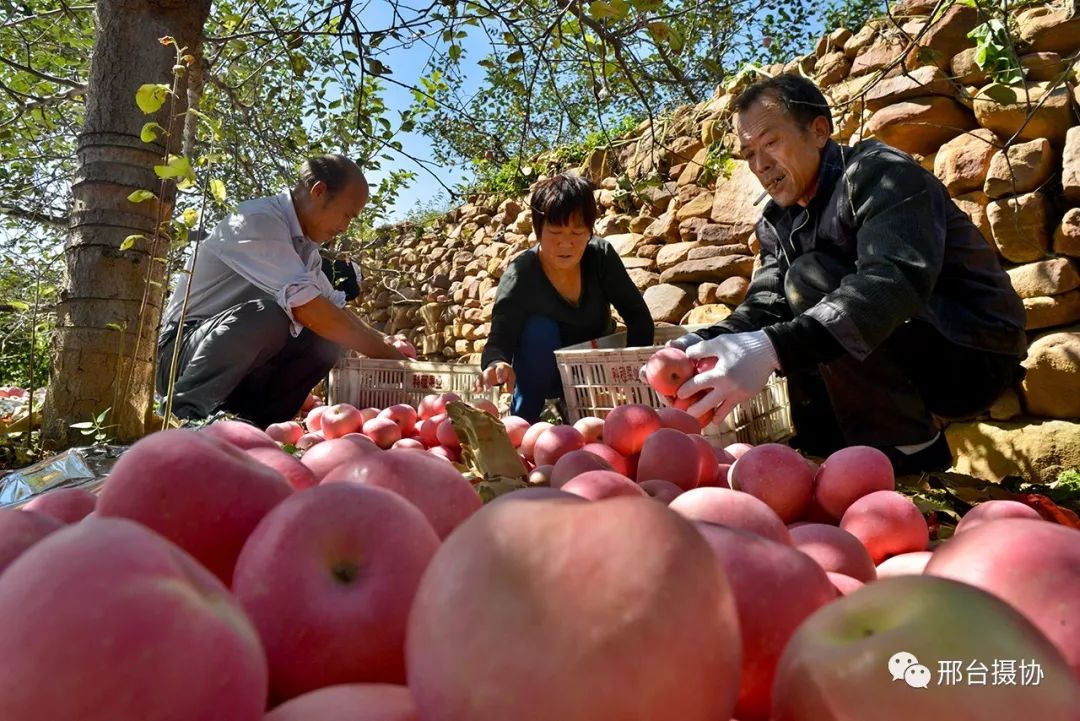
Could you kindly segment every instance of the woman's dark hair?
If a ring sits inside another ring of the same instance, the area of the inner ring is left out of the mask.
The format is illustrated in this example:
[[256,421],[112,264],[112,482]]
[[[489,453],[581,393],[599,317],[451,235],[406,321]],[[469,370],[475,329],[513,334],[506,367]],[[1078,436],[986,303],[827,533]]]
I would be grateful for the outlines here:
[[531,194],[530,205],[533,227],[539,240],[545,223],[556,225],[566,225],[574,214],[580,213],[584,222],[591,230],[596,219],[597,211],[592,184],[584,177],[569,173],[563,173],[541,182]]
[[333,197],[353,180],[360,180],[366,187],[366,180],[361,170],[357,164],[346,156],[337,154],[332,154],[310,158],[305,161],[300,171],[300,185],[309,190],[318,182],[323,182],[327,189],[329,197]]
[[834,131],[831,111],[827,101],[817,86],[810,80],[798,74],[786,73],[752,83],[738,96],[735,102],[736,112],[744,112],[764,96],[770,96],[777,99],[800,128],[806,129],[819,116],[824,116],[828,120],[830,133]]

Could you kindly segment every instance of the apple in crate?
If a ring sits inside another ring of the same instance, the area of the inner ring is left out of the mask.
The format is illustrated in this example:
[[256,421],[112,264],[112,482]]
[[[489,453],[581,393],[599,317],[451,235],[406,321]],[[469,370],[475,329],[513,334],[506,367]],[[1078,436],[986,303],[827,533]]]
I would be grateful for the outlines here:
[[180,546],[226,584],[231,581],[234,564],[246,539],[266,513],[292,493],[292,489],[280,473],[260,463],[239,449],[199,432],[182,429],[172,429],[151,434],[133,444],[117,461],[102,487],[95,516],[128,518],[142,524]]
[[656,392],[668,396],[675,395],[680,387],[695,374],[694,365],[684,351],[670,347],[664,347],[652,354],[643,369],[645,380]]
[[418,721],[415,705],[408,689],[404,686],[389,684],[343,684],[322,688],[299,696],[275,708],[264,717],[263,721]]
[[[778,665],[773,693],[773,721],[905,721],[939,719],[967,719],[982,721],[1014,721],[1025,719],[1076,721],[1080,712],[1080,685],[1059,652],[1027,619],[993,595],[967,584],[928,576],[905,576],[875,581],[823,607],[804,622],[789,642]],[[1012,683],[995,683],[994,664],[1000,661],[1012,661]],[[1038,684],[1022,684],[1022,664],[1037,664],[1041,674]],[[954,663],[960,663],[959,679],[949,671]],[[943,684],[942,663],[947,669]]]
[[706,543],[692,525],[652,499],[615,498],[598,503],[537,499],[526,502],[499,499],[474,516],[444,541],[420,583],[410,618],[406,653],[409,683],[421,718],[445,721],[609,721],[667,719],[682,721],[729,720],[738,683],[739,633],[731,592]]
[[33,511],[56,519],[64,523],[76,523],[94,511],[97,503],[97,496],[83,488],[61,488],[48,491],[35,497],[22,507],[26,510]]
[[159,535],[127,519],[94,517],[57,531],[28,550],[0,575],[0,617],[8,620],[0,625],[0,717],[6,721],[217,721],[261,721],[267,694],[267,665],[256,630],[224,585],[190,556]]
[[364,682],[405,683],[404,645],[407,617],[418,582],[440,542],[424,515],[403,497],[381,488],[352,484],[328,484],[295,495],[269,513],[249,539],[237,562],[233,591],[257,628],[268,658],[271,698],[280,701],[333,684]]

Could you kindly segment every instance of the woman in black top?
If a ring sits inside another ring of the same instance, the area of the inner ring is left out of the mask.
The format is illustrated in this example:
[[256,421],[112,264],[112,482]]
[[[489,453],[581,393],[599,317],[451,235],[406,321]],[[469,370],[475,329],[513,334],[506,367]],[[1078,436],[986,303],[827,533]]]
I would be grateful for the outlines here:
[[610,308],[613,304],[627,325],[628,346],[645,346],[653,343],[654,327],[649,310],[613,247],[603,239],[591,237],[597,209],[590,182],[574,174],[561,174],[541,183],[532,194],[530,204],[538,245],[514,258],[500,280],[494,307],[489,339],[483,351],[481,383],[487,387],[505,384],[513,393],[512,413],[534,423],[538,420],[546,398],[562,398],[563,392],[553,353],[559,348],[603,336],[615,330]]

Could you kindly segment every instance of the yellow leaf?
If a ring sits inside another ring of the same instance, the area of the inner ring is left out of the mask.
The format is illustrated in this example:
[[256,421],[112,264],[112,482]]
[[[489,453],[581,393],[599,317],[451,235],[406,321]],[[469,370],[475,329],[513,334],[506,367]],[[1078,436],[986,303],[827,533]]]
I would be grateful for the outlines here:
[[136,190],[127,196],[127,201],[134,203],[140,203],[150,199],[154,199],[157,197],[153,193],[147,190]]
[[140,137],[143,142],[150,143],[157,139],[158,135],[158,131],[166,132],[164,128],[155,122],[148,122],[141,128]]
[[140,234],[133,234],[135,235],[130,235],[125,238],[120,245],[120,251],[125,251],[134,247],[136,241],[144,239],[144,236]]
[[183,224],[190,228],[194,227],[198,220],[198,211],[192,207],[183,212],[182,219]]
[[138,90],[136,94],[136,103],[140,109],[145,114],[151,114],[157,112],[164,104],[170,92],[170,86],[163,84],[143,84]]
[[227,197],[227,192],[224,183],[220,180],[215,178],[210,180],[210,190],[215,200],[223,205]]

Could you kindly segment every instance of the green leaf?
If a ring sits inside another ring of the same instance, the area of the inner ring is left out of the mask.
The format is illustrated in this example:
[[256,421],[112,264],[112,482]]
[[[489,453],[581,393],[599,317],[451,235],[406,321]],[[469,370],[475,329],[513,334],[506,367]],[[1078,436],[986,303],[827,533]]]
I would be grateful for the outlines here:
[[514,64],[523,62],[525,58],[525,53],[519,50],[514,52],[507,56],[506,61],[509,63]]
[[227,191],[224,183],[218,179],[214,178],[209,181],[210,189],[213,197],[218,203],[223,204],[225,203],[227,196]]
[[71,428],[78,429],[90,429],[94,428],[94,424],[91,422],[81,422],[79,423],[75,423],[70,425]]
[[163,84],[143,84],[138,90],[136,94],[136,103],[140,109],[145,114],[151,114],[156,112],[161,109],[168,97],[171,91],[170,86]]
[[460,46],[455,44],[450,46],[448,52],[450,59],[455,62],[459,60],[461,56],[462,52]]
[[154,172],[159,178],[166,179],[178,179],[178,187],[180,187],[181,181],[188,181],[188,187],[195,177],[189,161],[184,155],[169,155],[166,160],[166,165],[154,165]]
[[4,301],[3,304],[6,305],[13,310],[17,312],[24,312],[28,311],[30,307],[27,303],[19,301]]
[[671,29],[669,25],[666,22],[656,21],[654,22],[650,22],[647,26],[650,35],[654,41],[658,43],[666,41],[668,39]]
[[155,194],[147,190],[137,190],[127,196],[127,201],[134,203],[140,203],[152,199],[156,199]]
[[157,139],[158,135],[158,131],[167,134],[167,132],[161,125],[152,121],[144,124],[140,132],[140,137],[143,142],[150,143]]
[[390,74],[391,70],[380,61],[373,58],[367,58],[367,64],[369,73],[376,75]]
[[105,328],[107,329],[114,330],[119,332],[123,332],[124,328],[120,325],[114,322],[106,324]]
[[120,245],[119,250],[124,251],[128,250],[134,247],[136,241],[144,239],[145,235],[137,234],[126,236]]

